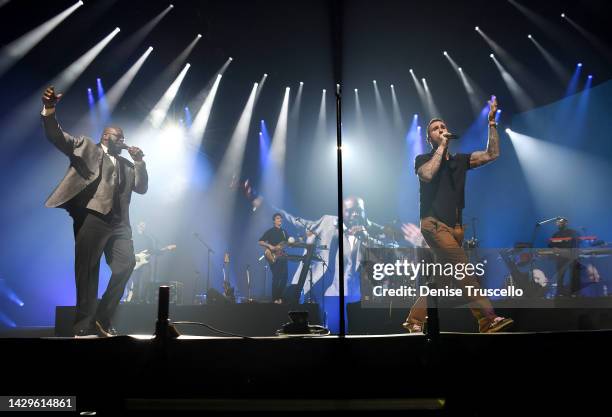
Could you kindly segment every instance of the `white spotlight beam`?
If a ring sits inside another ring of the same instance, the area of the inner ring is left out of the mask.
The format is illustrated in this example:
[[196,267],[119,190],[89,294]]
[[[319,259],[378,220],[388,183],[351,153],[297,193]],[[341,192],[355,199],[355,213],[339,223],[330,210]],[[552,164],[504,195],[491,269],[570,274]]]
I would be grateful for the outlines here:
[[[152,51],[153,47],[149,47],[145,52],[111,88],[105,97],[106,106],[108,107],[108,113],[110,116],[136,75]],[[83,115],[76,126],[75,131],[81,131],[86,128],[88,119],[91,119],[92,115],[100,114],[102,102],[98,101],[95,110],[88,115]],[[92,126],[96,126],[96,123],[92,123]]]
[[229,57],[221,68],[218,72],[220,75],[224,75],[225,72],[229,66],[233,61],[233,58],[231,57]]
[[[559,28],[559,27],[553,24],[549,21],[541,16],[537,14],[528,8],[514,0],[509,0],[509,3],[515,7],[529,20],[534,24],[534,26],[541,30],[546,34],[549,39],[554,39],[563,44],[569,39]],[[570,50],[574,48],[566,44],[565,46]]]
[[266,73],[264,73],[258,84],[258,85],[255,98],[255,104],[258,100],[260,95],[268,76],[268,74]]
[[[610,175],[610,166],[608,161],[591,154],[584,153],[575,148],[567,147],[559,144],[557,138],[553,137],[538,138],[510,130],[507,130],[529,188],[538,209],[541,213],[556,213],[560,206],[566,209],[582,210],[584,206],[595,207],[605,204],[600,197],[601,193],[592,191],[607,188]],[[541,155],[547,155],[548,160],[543,162]],[[573,170],[567,170],[567,166],[573,166]],[[574,191],[568,194],[568,188]],[[589,183],[589,188],[583,185]],[[536,125],[531,125],[536,129]]]
[[493,51],[508,67],[512,73],[518,76],[525,81],[532,87],[535,87],[541,84],[531,75],[525,66],[512,57],[509,52],[504,49],[480,28],[476,31],[493,50]]
[[106,100],[110,115],[114,109],[115,109],[127,89],[153,50],[153,47],[149,47],[145,52],[128,70],[111,88],[106,95]]
[[445,50],[444,55],[447,59],[453,68],[455,72],[461,81],[467,94],[474,115],[478,115],[481,109],[484,102],[484,94],[482,91],[469,76],[468,76],[463,68],[458,66],[458,65],[450,55]]
[[538,50],[549,65],[557,77],[563,84],[567,84],[570,78],[570,74],[563,66],[559,60],[558,60],[549,52],[531,35],[529,35],[528,38]]
[[2,75],[39,43],[45,37],[76,10],[83,5],[83,1],[79,1],[54,17],[23,35],[2,48],[0,52],[0,76]]
[[251,120],[252,118],[255,102],[255,98],[258,87],[258,83],[254,83],[251,92],[245,105],[239,120],[235,128],[231,137],[230,142],[221,162],[217,177],[224,187],[229,185],[229,180],[235,175],[238,180],[240,178],[242,163]]
[[434,101],[433,96],[430,90],[426,80],[427,79],[423,78],[422,81],[425,94],[426,102],[427,107],[428,111],[432,117],[441,117],[441,114],[438,109]]
[[66,93],[78,78],[116,35],[121,29],[115,28],[112,32],[70,65],[54,78],[38,88],[36,92],[26,100],[13,112],[5,120],[5,125],[14,125],[12,138],[23,137],[39,124],[32,124],[32,114],[40,113],[41,105],[41,94],[47,86],[52,85],[56,87],[56,91],[62,93]]
[[[418,94],[422,107],[425,111],[428,111],[428,102],[423,87],[417,78],[413,70],[411,68],[409,71]],[[434,116],[430,112],[428,115],[430,118]]]
[[194,120],[190,129],[190,137],[196,142],[202,140],[207,126],[216,94],[222,78],[222,74],[218,74],[211,88],[203,102]]
[[196,36],[181,52],[172,62],[164,72],[163,77],[167,77],[171,76],[177,72],[179,68],[183,65],[195,47],[202,37],[201,34],[197,34]]
[[183,69],[151,111],[148,118],[151,120],[151,123],[154,128],[159,128],[165,119],[171,104],[177,94],[181,84],[185,77],[190,67],[188,62]]
[[300,81],[297,93],[292,105],[291,115],[290,117],[292,121],[293,122],[297,124],[298,121],[301,108],[301,103],[303,91],[304,83]]
[[393,118],[394,128],[398,131],[403,129],[403,123],[400,106],[395,90],[395,87],[392,83],[390,87],[392,99]]
[[321,97],[318,117],[317,121],[316,134],[317,140],[325,140],[326,136],[327,125],[326,108],[326,89],[323,89]]
[[534,102],[525,91],[512,76],[502,65],[492,53],[491,58],[497,67],[502,77],[514,99],[518,105],[520,110],[524,111],[534,107]]
[[290,92],[290,88],[286,87],[281,108],[273,136],[272,140],[272,144],[270,152],[271,161],[276,164],[281,172],[284,168],[284,164],[286,149],[288,118],[288,112]]
[[291,110],[289,118],[290,120],[290,137],[295,137],[299,129],[301,108],[302,96],[304,87],[304,83],[300,81],[297,93],[293,102],[291,106]]
[[587,40],[594,48],[610,62],[612,62],[612,51],[602,40],[592,33],[577,23],[566,14],[564,14],[562,18],[566,21]]
[[356,123],[357,131],[355,135],[361,135],[366,136],[365,126],[363,114],[361,107],[358,89],[356,88],[354,89],[355,101],[355,105]]
[[373,79],[373,84],[375,99],[377,114],[378,120],[385,129],[388,125],[387,118],[386,114],[387,114],[378,86],[377,81]]
[[116,35],[119,33],[120,29],[117,27],[101,41],[86,53],[68,67],[57,77],[49,84],[55,85],[59,91],[67,91],[77,79]]
[[286,87],[283,99],[272,140],[272,144],[270,150],[269,166],[264,175],[263,188],[264,194],[275,204],[281,205],[283,201],[284,173],[286,150],[289,102],[290,88]]
[[118,46],[116,55],[123,59],[127,58],[145,39],[161,21],[175,6],[170,5],[162,11],[133,34],[122,44]]

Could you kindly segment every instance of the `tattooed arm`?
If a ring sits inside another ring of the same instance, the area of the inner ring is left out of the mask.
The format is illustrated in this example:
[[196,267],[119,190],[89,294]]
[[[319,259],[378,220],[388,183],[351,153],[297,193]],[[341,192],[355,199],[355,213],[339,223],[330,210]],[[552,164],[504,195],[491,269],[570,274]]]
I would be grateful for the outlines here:
[[488,117],[488,122],[489,126],[488,131],[488,140],[487,149],[484,151],[477,151],[472,153],[470,157],[470,168],[475,168],[486,164],[493,161],[498,158],[500,154],[499,137],[495,120],[495,116],[497,111],[497,102],[494,96],[490,102],[489,100],[490,109]]
[[417,173],[420,180],[427,183],[430,182],[437,173],[440,167],[443,156],[444,157],[447,147],[448,139],[444,139],[443,141],[437,148],[430,160],[426,162],[418,168]]

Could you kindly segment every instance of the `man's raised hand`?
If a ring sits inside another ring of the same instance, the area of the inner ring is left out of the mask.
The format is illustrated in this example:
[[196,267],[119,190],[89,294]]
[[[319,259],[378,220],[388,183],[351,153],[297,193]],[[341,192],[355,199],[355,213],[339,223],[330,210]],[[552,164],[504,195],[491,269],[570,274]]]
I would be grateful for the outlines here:
[[495,117],[497,112],[498,106],[497,100],[495,96],[490,97],[492,98],[488,102],[490,108],[489,111],[488,118],[489,122],[495,122]]
[[62,98],[63,94],[58,93],[57,95],[55,92],[54,86],[51,86],[47,88],[43,94],[42,99],[43,104],[45,108],[53,108],[57,105],[58,101]]

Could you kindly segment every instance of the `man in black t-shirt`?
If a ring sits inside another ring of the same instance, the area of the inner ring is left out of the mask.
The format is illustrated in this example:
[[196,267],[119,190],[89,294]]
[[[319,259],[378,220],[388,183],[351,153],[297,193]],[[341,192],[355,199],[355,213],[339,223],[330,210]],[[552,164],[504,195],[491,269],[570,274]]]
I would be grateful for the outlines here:
[[272,298],[274,303],[282,303],[283,294],[287,283],[288,275],[288,270],[287,259],[283,257],[283,247],[287,242],[288,238],[288,234],[282,227],[282,215],[279,213],[274,213],[273,218],[274,224],[272,228],[268,229],[259,240],[259,245],[267,249],[266,254],[272,273]]
[[[487,150],[470,153],[453,155],[448,152],[448,143],[451,136],[444,121],[438,118],[432,119],[426,129],[427,140],[432,147],[431,153],[416,156],[415,171],[420,181],[420,207],[421,231],[426,242],[433,251],[437,263],[444,265],[448,263],[455,265],[469,263],[468,257],[462,248],[464,233],[462,221],[466,175],[468,169],[479,167],[499,158],[499,139],[495,118],[497,110],[497,100],[492,96],[488,117],[489,130]],[[478,321],[480,333],[497,332],[511,325],[514,321],[496,315],[488,298],[481,296],[469,297],[471,311]],[[427,299],[419,296],[403,326],[411,332],[422,332],[425,323],[427,311]],[[455,280],[456,284],[462,287],[464,295],[467,295],[466,286],[480,287],[475,275],[467,274],[464,278]]]

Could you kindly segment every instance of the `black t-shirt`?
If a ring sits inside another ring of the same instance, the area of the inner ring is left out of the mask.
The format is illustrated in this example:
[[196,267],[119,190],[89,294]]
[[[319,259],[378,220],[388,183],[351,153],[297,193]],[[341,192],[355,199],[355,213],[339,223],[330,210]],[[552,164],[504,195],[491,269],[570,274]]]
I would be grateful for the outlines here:
[[285,230],[281,228],[272,227],[265,232],[258,241],[263,241],[268,243],[272,245],[276,245],[280,243],[287,240],[287,234]]
[[[434,176],[431,182],[427,183],[420,180],[420,218],[432,216],[451,227],[458,223],[462,223],[461,212],[465,205],[465,199],[464,199],[466,176],[467,171],[470,167],[470,158],[471,154],[463,154],[459,153],[454,155],[449,155],[449,159],[443,158],[439,170]],[[429,153],[418,155],[415,159],[415,173],[425,163],[433,157],[434,153],[433,151]]]

